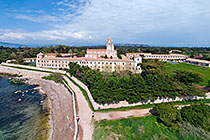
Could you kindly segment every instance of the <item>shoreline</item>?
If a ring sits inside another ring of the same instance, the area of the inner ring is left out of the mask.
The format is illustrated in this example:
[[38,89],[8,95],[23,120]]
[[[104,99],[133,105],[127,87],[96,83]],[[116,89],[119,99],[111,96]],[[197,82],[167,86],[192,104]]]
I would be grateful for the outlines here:
[[49,129],[48,138],[50,140],[55,140],[59,139],[66,140],[73,138],[74,128],[73,115],[73,106],[71,102],[71,95],[66,88],[62,85],[50,80],[45,80],[40,77],[48,76],[49,74],[50,73],[40,72],[36,72],[27,70],[11,68],[11,67],[0,66],[0,73],[6,73],[11,74],[22,75],[23,78],[29,79],[23,82],[30,85],[37,85],[39,86],[34,89],[39,90],[39,94],[45,94],[47,97],[47,106],[50,110],[50,112],[49,116],[50,120],[48,121],[49,125]]

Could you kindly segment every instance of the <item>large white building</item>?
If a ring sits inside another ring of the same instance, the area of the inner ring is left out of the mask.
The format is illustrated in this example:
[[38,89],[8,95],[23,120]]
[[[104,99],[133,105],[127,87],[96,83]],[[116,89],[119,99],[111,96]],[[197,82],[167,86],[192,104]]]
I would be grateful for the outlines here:
[[140,56],[144,57],[144,59],[158,60],[163,61],[169,61],[184,62],[187,58],[187,56],[186,55],[178,54],[159,54],[143,53],[126,53],[126,57],[132,59],[130,58],[138,57],[142,57]]
[[187,58],[185,62],[191,64],[205,67],[210,67],[210,61],[197,59],[189,58],[188,59]]
[[[97,69],[101,71],[111,72],[115,71],[118,72],[128,70],[135,73],[141,73],[141,67],[137,65],[142,62],[142,58],[140,57],[132,59],[127,59],[129,58],[123,59],[118,59],[116,50],[114,50],[114,46],[112,43],[111,39],[109,38],[106,43],[107,43],[107,48],[104,52],[100,49],[88,49],[87,54],[83,57],[55,57],[57,56],[56,54],[46,53],[47,54],[40,53],[37,55],[36,64],[37,67],[54,68],[58,69],[59,68],[69,68],[68,65],[71,61],[72,62],[76,63],[82,66],[87,66],[92,69]],[[103,58],[106,54],[108,58]]]

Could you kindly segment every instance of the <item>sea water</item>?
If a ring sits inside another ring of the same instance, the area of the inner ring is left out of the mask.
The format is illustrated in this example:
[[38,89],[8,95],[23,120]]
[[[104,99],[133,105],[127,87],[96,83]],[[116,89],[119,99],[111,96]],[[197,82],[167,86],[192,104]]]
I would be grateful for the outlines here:
[[40,116],[42,112],[43,106],[42,102],[45,100],[46,96],[38,94],[38,91],[30,91],[26,93],[22,94],[23,93],[15,94],[16,91],[25,91],[30,90],[36,87],[37,86],[33,86],[25,84],[18,84],[10,83],[8,78],[6,77],[1,77],[0,80],[0,140],[36,140],[37,136],[40,132],[39,126],[37,124],[38,119],[40,119]]

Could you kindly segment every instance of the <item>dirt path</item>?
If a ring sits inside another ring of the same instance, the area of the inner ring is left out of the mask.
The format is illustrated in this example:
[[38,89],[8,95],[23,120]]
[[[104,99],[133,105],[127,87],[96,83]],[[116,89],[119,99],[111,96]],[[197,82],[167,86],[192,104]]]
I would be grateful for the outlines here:
[[149,109],[137,109],[125,111],[120,111],[104,112],[105,113],[101,112],[96,112],[95,115],[94,119],[97,121],[106,119],[107,120],[116,120],[124,118],[133,117],[141,117],[146,116],[152,114],[149,112],[151,108],[147,108]]
[[[94,119],[97,121],[104,120],[104,119],[109,120],[118,120],[123,118],[136,117],[142,117],[150,115],[152,113],[148,112],[153,108],[149,108],[145,109],[136,109],[124,111],[119,111],[103,112],[96,112],[95,115]],[[175,108],[176,106],[179,110],[180,109],[186,106],[190,106],[190,104],[186,104],[188,105],[175,105]],[[205,104],[210,106],[210,103]]]
[[50,139],[55,140],[71,140],[73,139],[74,129],[73,112],[72,97],[68,90],[62,84],[58,84],[52,81],[42,79],[41,77],[49,75],[48,73],[38,72],[20,69],[11,68],[7,67],[0,66],[0,72],[7,73],[24,75],[22,77],[29,78],[28,83],[31,84],[38,84],[41,92],[42,92],[47,95],[48,98],[50,102],[50,113],[51,121],[50,119],[51,128],[51,132]]
[[79,125],[80,125],[82,130],[82,134],[79,135],[79,140],[92,140],[92,135],[94,131],[94,127],[92,117],[92,111],[89,106],[88,103],[83,95],[82,91],[75,85],[66,77],[63,78],[68,82],[69,85],[75,93],[78,107],[78,115],[80,119],[79,121]]

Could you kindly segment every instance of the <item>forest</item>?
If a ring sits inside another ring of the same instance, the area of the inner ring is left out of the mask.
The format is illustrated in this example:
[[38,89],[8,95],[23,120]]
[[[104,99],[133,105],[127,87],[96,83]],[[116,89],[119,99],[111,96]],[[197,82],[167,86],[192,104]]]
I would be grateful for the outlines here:
[[[149,99],[154,100],[160,97],[172,97],[197,96],[205,96],[206,91],[204,89],[200,89],[193,86],[193,83],[198,83],[202,81],[202,79],[199,74],[194,73],[186,71],[182,71],[176,70],[170,75],[165,73],[165,67],[163,63],[159,61],[148,60],[140,64],[143,70],[141,75],[137,74],[133,74],[128,71],[124,71],[119,73],[113,72],[112,73],[100,72],[97,70],[92,70],[87,67],[82,67],[74,63],[70,63],[68,72],[72,75],[76,77],[86,84],[90,90],[93,97],[96,102],[100,104],[111,103],[117,103],[125,100],[130,103],[134,103],[142,101],[143,102],[149,100]],[[178,76],[181,72],[182,76]]]

